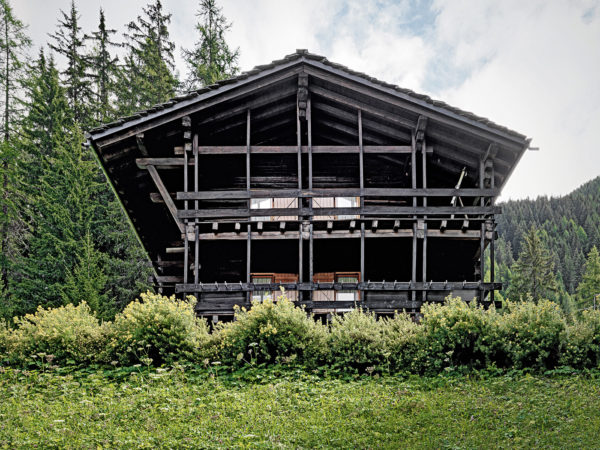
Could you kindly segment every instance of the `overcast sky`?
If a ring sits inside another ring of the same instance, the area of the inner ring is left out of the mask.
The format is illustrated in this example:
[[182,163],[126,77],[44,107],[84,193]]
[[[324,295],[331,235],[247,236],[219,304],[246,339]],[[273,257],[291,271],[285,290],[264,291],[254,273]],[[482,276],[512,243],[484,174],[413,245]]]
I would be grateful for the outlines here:
[[[240,48],[240,65],[243,70],[280,58],[298,48],[305,48],[351,68],[416,91],[485,117],[528,136],[540,151],[526,153],[504,189],[502,199],[565,194],[600,174],[600,0],[417,0],[413,1],[321,0],[220,0],[224,15],[233,23],[228,39],[231,46]],[[60,9],[68,11],[71,0],[11,0],[17,16],[27,24],[36,49],[45,44],[48,33],[55,31]],[[147,0],[76,0],[84,31],[97,28],[99,7],[103,7],[109,27],[123,30],[125,24],[139,15]],[[180,73],[186,73],[180,58],[181,47],[191,47],[197,38],[194,29],[198,0],[163,0],[164,9],[173,14],[169,32],[177,45],[177,63]]]

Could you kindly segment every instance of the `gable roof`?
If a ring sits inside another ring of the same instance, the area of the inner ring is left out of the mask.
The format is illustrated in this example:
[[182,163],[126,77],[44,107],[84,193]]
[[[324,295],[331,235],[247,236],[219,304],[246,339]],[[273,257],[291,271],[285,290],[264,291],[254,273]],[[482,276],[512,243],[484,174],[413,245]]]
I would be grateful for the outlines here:
[[343,65],[329,61],[326,57],[311,53],[304,49],[299,49],[279,60],[275,60],[268,64],[260,65],[239,75],[173,98],[168,101],[100,126],[88,131],[91,139],[99,139],[127,128],[138,125],[158,117],[164,116],[193,104],[210,98],[223,92],[239,86],[245,82],[251,82],[276,70],[298,63],[304,63],[350,77],[354,80],[381,88],[386,92],[406,100],[412,101],[423,106],[442,110],[451,116],[455,116],[465,121],[485,127],[522,140],[526,138],[524,135],[478,115],[452,106],[442,101],[435,100],[428,96],[375,78],[363,73],[355,71]]

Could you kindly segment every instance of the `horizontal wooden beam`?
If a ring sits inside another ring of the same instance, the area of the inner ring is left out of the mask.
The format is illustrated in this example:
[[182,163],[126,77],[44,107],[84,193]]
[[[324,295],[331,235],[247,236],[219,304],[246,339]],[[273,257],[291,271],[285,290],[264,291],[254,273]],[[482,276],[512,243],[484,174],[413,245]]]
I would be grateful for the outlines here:
[[399,206],[395,207],[387,206],[365,206],[361,208],[287,208],[253,209],[242,208],[236,209],[229,208],[215,209],[181,210],[177,211],[177,218],[182,219],[205,218],[228,218],[274,216],[342,216],[352,215],[375,216],[407,216],[420,214],[433,215],[470,215],[485,215],[501,213],[501,208],[494,206],[468,206],[464,207],[442,206]]
[[176,284],[176,293],[187,292],[232,292],[277,291],[281,288],[291,291],[308,291],[331,290],[339,291],[344,290],[377,291],[445,291],[468,290],[482,290],[489,291],[502,289],[502,283],[466,282],[468,281],[458,282],[389,282],[383,281],[369,282],[339,283],[335,282],[323,283],[310,282],[298,283],[227,283]]
[[[434,229],[428,229],[426,233],[428,237],[467,240],[478,240],[480,237],[480,230],[450,230],[446,229],[444,232]],[[284,231],[272,231],[252,232],[251,237],[253,241],[258,240],[295,240],[299,238],[298,231]],[[313,233],[313,239],[360,239],[361,235],[355,231],[347,230],[315,230]],[[413,229],[400,229],[394,230],[378,228],[376,232],[371,230],[365,230],[365,238],[413,237]],[[199,240],[247,240],[247,232],[222,232],[218,234],[210,233],[199,233]],[[192,243],[195,239],[195,233],[188,233],[188,240]]]
[[177,192],[176,200],[207,200],[265,198],[292,198],[299,197],[303,198],[318,197],[412,197],[451,197],[455,196],[464,197],[496,197],[499,193],[499,189],[440,189],[434,188],[418,189],[396,188],[367,188],[363,189],[349,188],[324,188],[303,190],[293,189],[266,189],[225,191]]

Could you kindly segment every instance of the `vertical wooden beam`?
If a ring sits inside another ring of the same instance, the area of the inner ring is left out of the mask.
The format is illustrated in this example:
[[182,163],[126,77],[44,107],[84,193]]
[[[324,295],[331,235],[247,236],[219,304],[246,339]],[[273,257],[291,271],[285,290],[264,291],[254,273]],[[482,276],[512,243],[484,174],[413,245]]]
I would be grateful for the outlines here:
[[[484,170],[484,166],[485,162],[482,158],[479,162],[479,187],[480,189],[484,189],[484,176],[485,178]],[[480,206],[485,206],[485,197],[481,195],[480,200]]]
[[307,105],[307,128],[308,162],[308,188],[312,190],[313,186],[313,180],[312,143],[312,122],[311,99],[309,95]]
[[[362,116],[362,112],[359,108],[358,113],[358,128],[359,150],[359,175],[360,199],[360,210],[364,211],[364,152],[363,139]],[[360,260],[360,281],[365,282],[365,225],[364,221],[361,221],[361,227]],[[365,301],[364,290],[360,292],[360,299],[363,303]],[[364,215],[360,214],[361,219],[364,219]]]
[[[189,182],[188,151],[190,130],[191,128],[191,120],[189,116],[182,117],[182,127],[184,130],[184,159],[183,176],[184,192],[188,192]],[[184,219],[184,253],[183,276],[183,283],[188,284],[189,266],[189,239],[187,233],[188,229],[189,219]],[[189,202],[185,199],[184,204],[184,210],[188,210],[189,206]]]
[[[413,237],[412,260],[412,264],[411,283],[415,283],[417,280],[417,217],[413,214]],[[417,160],[416,155],[416,141],[415,132],[413,131],[411,135],[411,175],[412,189],[417,189],[417,171],[416,164]],[[413,308],[415,308],[416,295],[416,291],[412,290],[411,295],[411,299],[413,303]],[[412,203],[415,208],[417,205],[417,197],[413,195]]]
[[[199,168],[198,145],[198,134],[194,134],[193,138],[192,145],[194,160],[194,192],[197,193],[199,189]],[[194,284],[198,285],[199,279],[199,228],[198,219],[195,219],[194,230],[195,228],[195,238],[194,261]],[[194,206],[195,210],[198,210],[198,200],[194,200]],[[195,296],[198,301],[199,298],[199,292],[195,292]]]
[[[358,113],[358,125],[359,147],[359,179],[360,187],[361,191],[365,188],[364,187],[364,154],[363,141],[362,118],[362,112],[359,108]],[[362,196],[362,192],[361,193],[361,208],[362,206],[363,200]]]
[[[309,228],[310,235],[309,238],[310,239],[309,244],[309,282],[313,282],[314,274],[314,258],[313,235],[313,223],[310,223]],[[310,294],[309,299],[312,300],[313,296],[311,290]]]
[[[427,217],[425,214],[424,219],[424,229],[422,249],[422,280],[424,284],[427,280],[427,221]],[[427,188],[427,174],[426,153],[427,155],[426,146],[426,142],[423,136],[421,148],[422,158],[422,188],[425,189]],[[423,289],[422,294],[422,300],[424,303],[427,299],[427,291]],[[427,196],[425,195],[422,201],[425,208],[427,205]]]
[[[360,255],[360,281],[363,282],[365,281],[365,226],[364,222],[361,222],[361,232]],[[361,300],[364,301],[364,292],[361,292]]]
[[[309,93],[307,101],[307,109],[306,113],[307,125],[308,164],[308,187],[311,191],[313,187],[313,171],[312,138],[312,117],[311,98]],[[309,282],[313,283],[314,273],[314,260],[313,223],[311,222],[309,226]],[[310,202],[309,203],[310,218],[312,222],[313,216],[313,198],[309,197],[306,201]],[[313,300],[313,292],[309,291],[309,300]],[[298,205],[304,200],[298,197]]]
[[[246,137],[246,190],[249,195],[251,187],[251,161],[250,157],[251,153],[251,114],[250,109],[247,110]],[[251,242],[252,238],[251,231],[251,225],[249,222],[247,225],[246,260],[246,283],[251,283]],[[251,297],[251,291],[246,291],[246,299],[247,303],[250,303]],[[249,197],[247,207],[249,213],[251,208],[251,200]]]
[[186,284],[188,283],[189,255],[189,240],[187,232],[187,228],[186,226],[186,231],[184,234],[184,248],[183,279],[183,283]]
[[[297,104],[297,160],[298,182],[298,189],[302,191],[302,163],[301,158],[302,154],[301,135],[301,122],[299,106]],[[298,253],[298,275],[300,284],[304,281],[303,272],[303,235],[304,225],[302,221],[303,217],[299,217],[299,230]],[[298,291],[298,300],[303,300],[303,291]],[[298,202],[302,201],[299,197]],[[300,203],[298,206],[301,207]]]
[[[495,282],[495,227],[494,225],[496,220],[492,219],[492,237],[490,241],[490,282],[493,283]],[[492,289],[490,293],[490,299],[493,305],[495,299],[495,291]]]
[[[480,280],[483,284],[485,272],[485,254],[484,256],[485,248],[485,233],[486,227],[485,222],[482,222],[480,228]],[[483,287],[481,287],[480,292],[480,303],[483,303],[485,293]]]

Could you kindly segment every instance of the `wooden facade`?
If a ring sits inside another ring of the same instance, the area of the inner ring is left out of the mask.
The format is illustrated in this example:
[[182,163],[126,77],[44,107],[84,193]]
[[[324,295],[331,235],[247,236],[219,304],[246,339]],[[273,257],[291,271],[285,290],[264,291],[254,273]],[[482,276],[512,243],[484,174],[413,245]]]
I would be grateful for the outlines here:
[[294,301],[316,312],[345,311],[358,305],[381,314],[398,310],[417,311],[424,301],[441,301],[450,294],[486,303],[493,300],[493,292],[501,287],[494,279],[494,267],[489,267],[490,279],[484,282],[486,248],[494,258],[495,216],[501,210],[493,203],[530,142],[525,136],[448,105],[352,71],[305,51],[299,51],[285,58],[90,132],[89,139],[152,261],[155,273],[152,279],[163,292],[198,296],[198,313],[207,316],[232,315],[234,305],[249,305],[252,298],[259,300],[283,287]]

